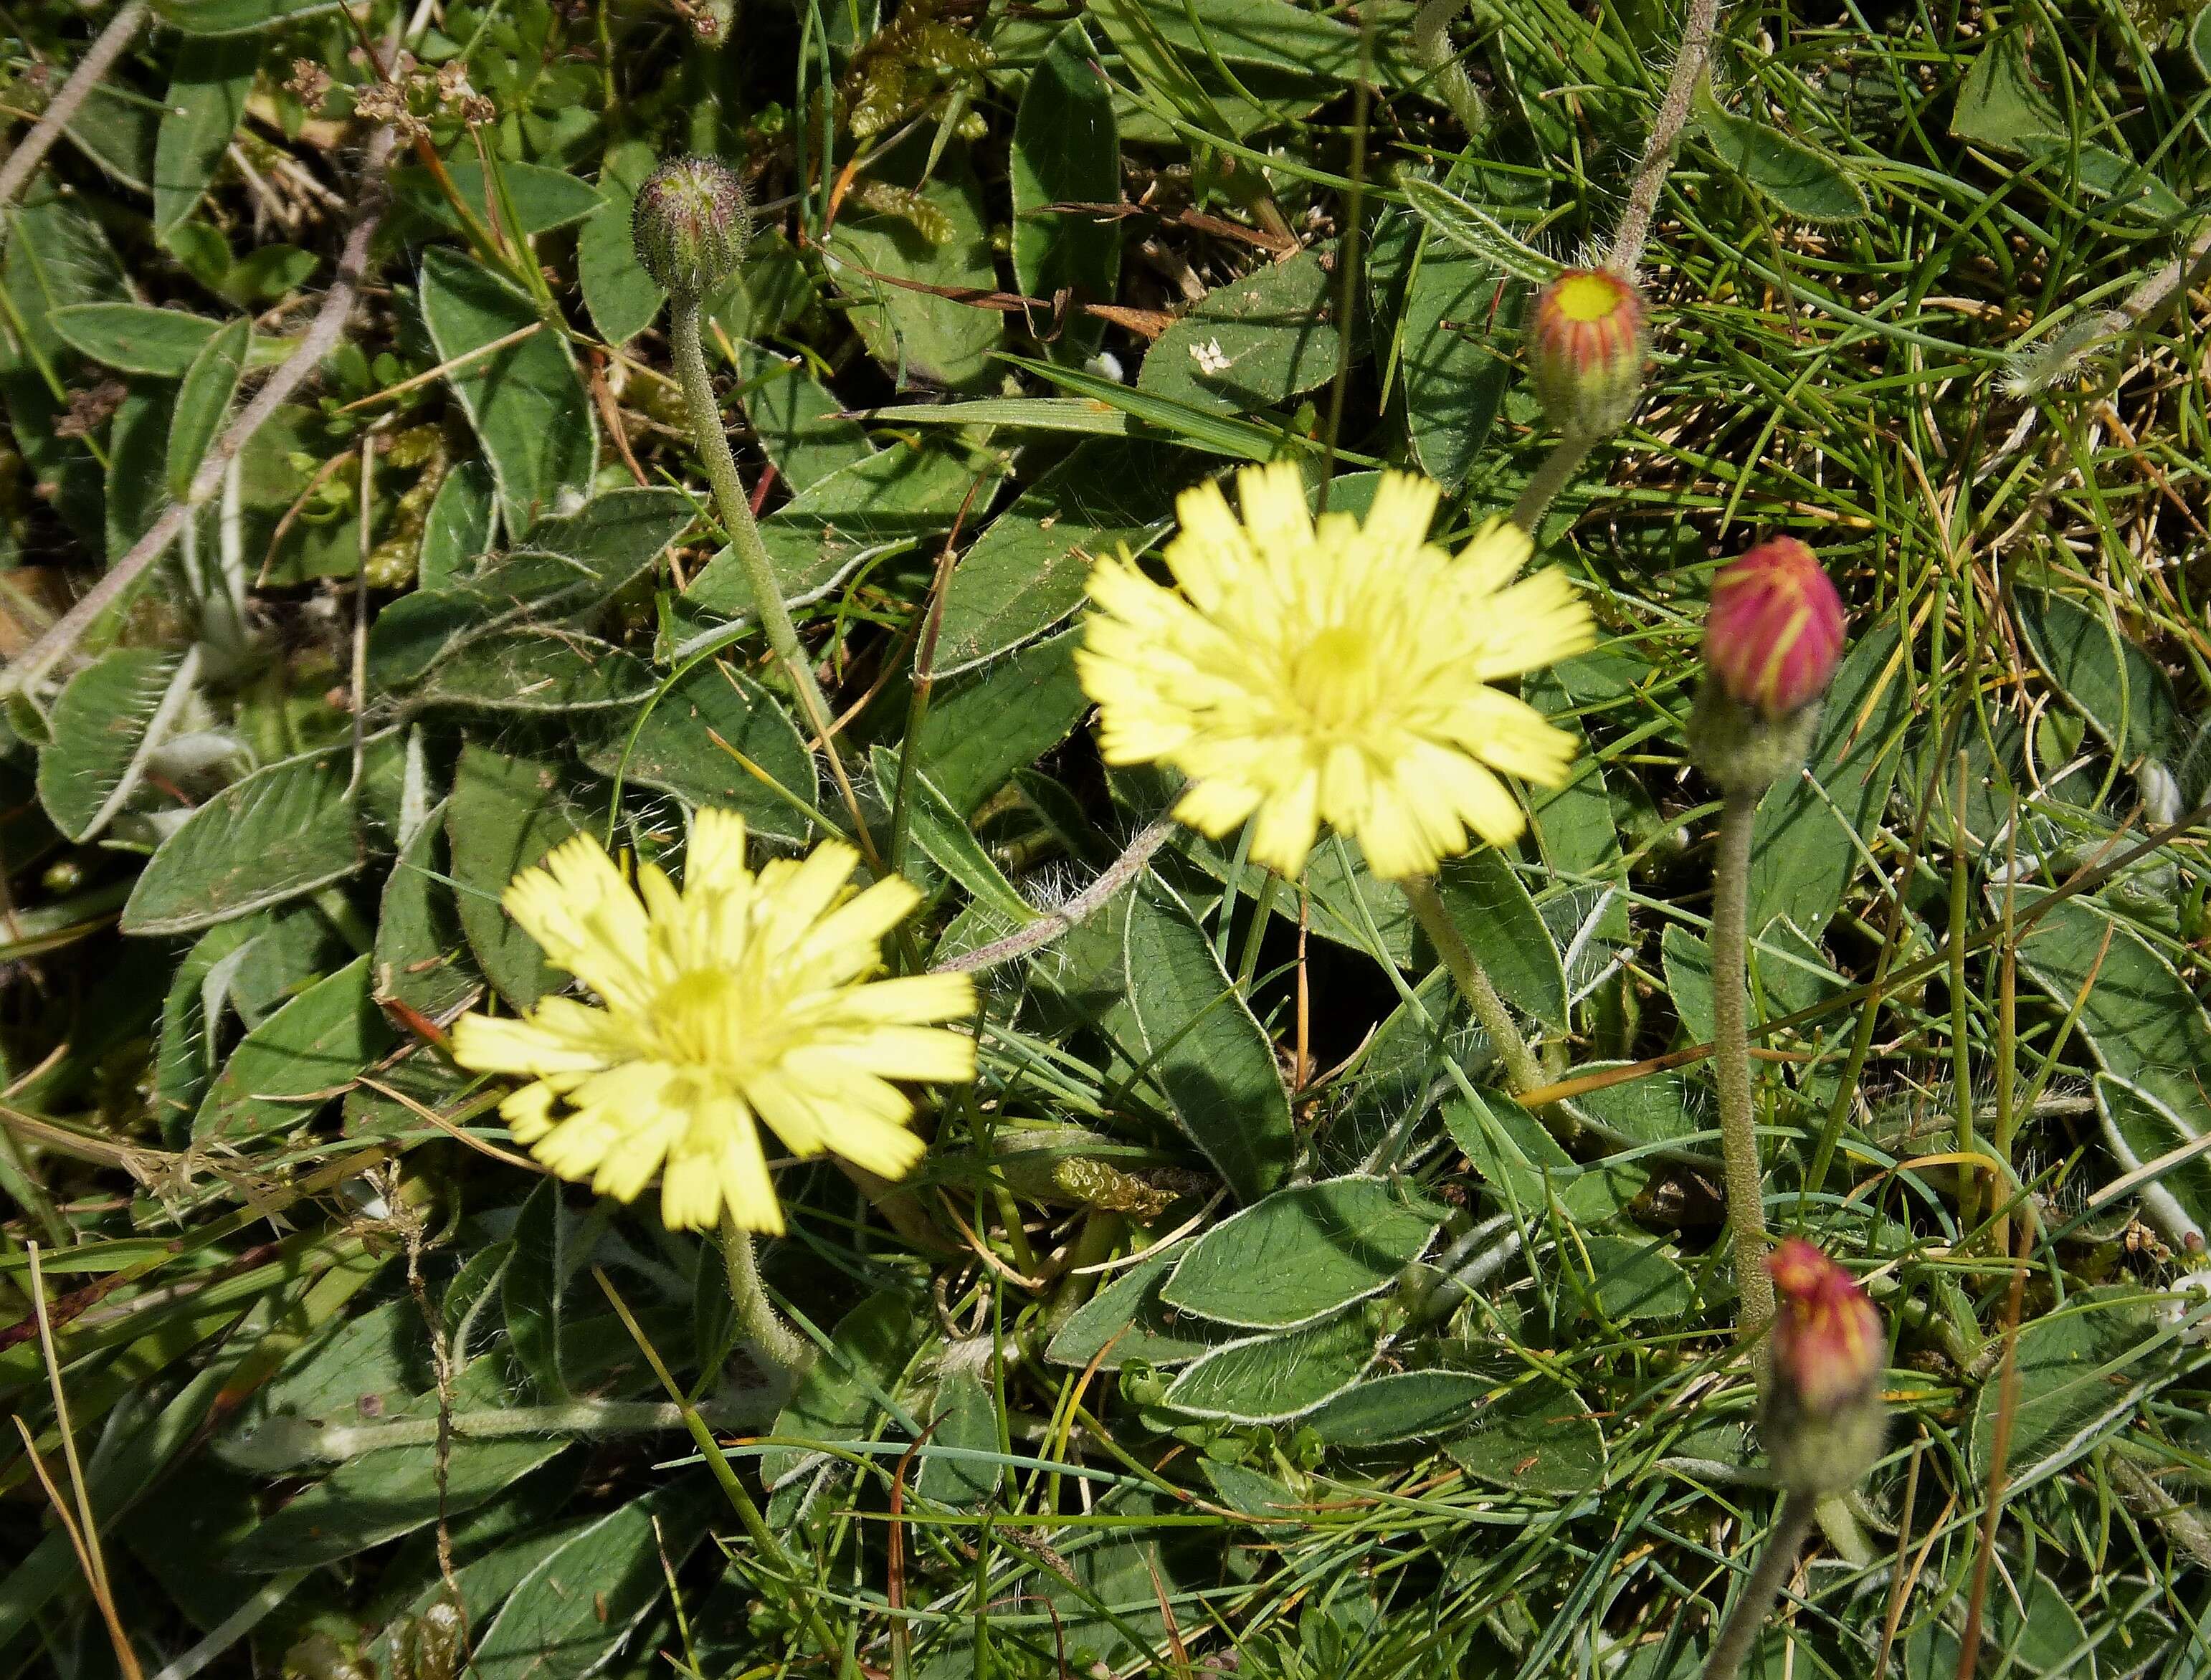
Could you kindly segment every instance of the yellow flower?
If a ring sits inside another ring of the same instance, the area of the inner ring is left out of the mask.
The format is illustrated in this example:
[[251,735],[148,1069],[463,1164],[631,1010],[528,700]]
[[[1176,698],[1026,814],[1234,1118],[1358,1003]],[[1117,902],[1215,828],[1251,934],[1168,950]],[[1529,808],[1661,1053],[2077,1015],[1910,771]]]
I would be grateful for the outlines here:
[[1284,463],[1239,474],[1240,523],[1213,483],[1184,493],[1177,507],[1182,529],[1164,552],[1178,590],[1152,583],[1126,555],[1096,565],[1087,587],[1097,608],[1076,663],[1085,689],[1099,704],[1101,749],[1110,764],[1167,763],[1191,779],[1173,814],[1212,837],[1222,837],[1257,813],[1250,853],[1288,877],[1299,873],[1324,823],[1358,841],[1377,874],[1395,879],[1426,874],[1478,837],[1499,846],[1523,832],[1524,815],[1498,771],[1551,787],[1562,783],[1577,743],[1522,700],[1491,686],[1589,647],[1595,638],[1589,607],[1555,568],[1511,582],[1531,550],[1528,536],[1504,521],[1487,523],[1456,557],[1427,540],[1439,487],[1413,474],[1384,473],[1365,522],[1339,512],[1312,520],[1297,470]]
[[627,1201],[663,1168],[661,1211],[671,1228],[712,1226],[724,1206],[741,1226],[769,1232],[784,1229],[755,1121],[764,1121],[797,1156],[831,1152],[888,1179],[903,1175],[925,1150],[906,1125],[912,1104],[890,1079],[969,1081],[977,1069],[973,1040],[934,1024],[970,1013],[975,996],[968,976],[954,974],[869,979],[881,963],[880,940],[920,902],[917,889],[893,876],[855,893],[846,885],[858,855],[842,843],[824,843],[803,860],[771,861],[755,874],[745,866],[742,818],[708,809],[694,819],[680,896],[659,868],[641,865],[634,891],[601,846],[585,836],[567,842],[512,881],[502,903],[553,962],[587,984],[602,1006],[554,995],[516,1018],[470,1014],[455,1024],[452,1054],[467,1068],[532,1078],[500,1106],[512,1131],[554,1172]]

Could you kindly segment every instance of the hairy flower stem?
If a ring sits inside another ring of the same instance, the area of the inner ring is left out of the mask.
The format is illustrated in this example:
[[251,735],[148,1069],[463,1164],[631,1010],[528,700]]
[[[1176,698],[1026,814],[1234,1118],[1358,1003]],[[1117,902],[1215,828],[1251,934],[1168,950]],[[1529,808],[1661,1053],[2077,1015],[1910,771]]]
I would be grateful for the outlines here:
[[1792,1492],[1784,1497],[1763,1555],[1707,1661],[1702,1680],[1733,1680],[1762,1631],[1776,1597],[1793,1569],[1812,1523],[1818,1500],[1813,1496]]
[[1772,1284],[1765,1267],[1769,1240],[1763,1216],[1763,1182],[1754,1121],[1746,1014],[1746,974],[1748,876],[1757,795],[1738,791],[1727,795],[1721,819],[1711,926],[1714,1001],[1714,1069],[1718,1089],[1727,1216],[1740,1298],[1738,1338],[1750,1341],[1765,1330],[1775,1313]]
[[789,1325],[767,1296],[758,1267],[754,1236],[724,1214],[720,1234],[728,1282],[738,1322],[755,1352],[795,1382],[812,1365],[816,1351]]
[[827,734],[833,716],[801,644],[739,474],[711,380],[700,335],[701,299],[680,293],[671,296],[669,332],[678,380],[694,443],[705,462],[724,529],[745,575],[755,613],[773,651],[786,667],[812,724],[834,758]]
[[1538,468],[1514,504],[1511,522],[1532,537],[1549,506],[1590,454],[1598,439],[1594,434],[1564,435]]
[[1658,200],[1697,94],[1707,77],[1719,10],[1719,0],[1691,0],[1676,59],[1628,192],[1627,203],[1603,265],[1619,275],[1632,276],[1638,267],[1655,217]]
[[1502,1000],[1451,919],[1431,878],[1403,879],[1400,884],[1416,917],[1483,1028],[1515,1093],[1534,1090],[1544,1083],[1544,1076],[1534,1054],[1510,1016]]

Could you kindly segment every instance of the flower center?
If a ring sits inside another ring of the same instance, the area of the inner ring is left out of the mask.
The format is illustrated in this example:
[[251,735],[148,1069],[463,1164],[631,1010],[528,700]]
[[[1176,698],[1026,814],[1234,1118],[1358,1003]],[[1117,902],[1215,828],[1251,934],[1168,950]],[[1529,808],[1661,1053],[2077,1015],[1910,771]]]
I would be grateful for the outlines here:
[[1357,626],[1337,625],[1321,630],[1292,656],[1287,684],[1294,703],[1315,727],[1325,731],[1337,731],[1370,721],[1384,693],[1373,638]]
[[1556,308],[1566,319],[1579,323],[1596,322],[1608,317],[1620,305],[1620,284],[1609,275],[1596,271],[1576,275],[1560,282],[1553,295]]
[[662,990],[651,1025],[661,1056],[676,1064],[710,1067],[726,1073],[768,1065],[782,1054],[784,1034],[762,1027],[778,1019],[778,1012],[764,1007],[744,976],[721,970],[700,969],[681,973]]

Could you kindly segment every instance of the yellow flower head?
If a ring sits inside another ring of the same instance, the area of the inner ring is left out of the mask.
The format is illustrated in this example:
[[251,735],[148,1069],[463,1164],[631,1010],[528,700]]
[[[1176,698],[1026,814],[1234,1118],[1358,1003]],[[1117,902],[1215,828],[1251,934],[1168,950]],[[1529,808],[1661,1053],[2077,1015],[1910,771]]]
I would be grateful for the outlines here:
[[881,962],[880,940],[920,902],[917,889],[893,876],[855,893],[846,885],[858,855],[842,843],[825,843],[807,857],[746,867],[742,818],[708,809],[694,819],[681,895],[657,867],[641,865],[635,891],[596,841],[579,836],[514,879],[502,903],[552,960],[596,992],[601,1006],[549,996],[517,1019],[470,1013],[455,1024],[452,1054],[467,1068],[530,1077],[500,1108],[513,1133],[555,1173],[627,1201],[663,1169],[662,1216],[671,1228],[712,1226],[724,1206],[738,1224],[760,1231],[784,1229],[755,1122],[763,1120],[795,1155],[830,1151],[888,1179],[903,1175],[925,1149],[906,1126],[912,1105],[891,1079],[969,1081],[977,1069],[973,1040],[933,1024],[969,1014],[975,1000],[970,978],[955,973],[871,980]]
[[1590,609],[1555,568],[1513,583],[1531,547],[1527,535],[1503,521],[1487,524],[1456,557],[1427,540],[1439,487],[1415,475],[1384,473],[1365,522],[1339,512],[1312,520],[1297,470],[1284,463],[1239,474],[1240,523],[1214,483],[1184,492],[1177,506],[1182,529],[1164,553],[1179,590],[1154,583],[1124,555],[1094,566],[1088,591],[1097,607],[1076,662],[1085,690],[1099,703],[1101,748],[1111,764],[1167,763],[1191,778],[1174,815],[1216,839],[1257,814],[1251,855],[1289,877],[1299,873],[1323,822],[1359,842],[1376,873],[1394,879],[1427,873],[1477,837],[1502,846],[1523,832],[1524,816],[1498,771],[1551,787],[1562,783],[1576,740],[1492,683],[1540,668],[1592,644]]

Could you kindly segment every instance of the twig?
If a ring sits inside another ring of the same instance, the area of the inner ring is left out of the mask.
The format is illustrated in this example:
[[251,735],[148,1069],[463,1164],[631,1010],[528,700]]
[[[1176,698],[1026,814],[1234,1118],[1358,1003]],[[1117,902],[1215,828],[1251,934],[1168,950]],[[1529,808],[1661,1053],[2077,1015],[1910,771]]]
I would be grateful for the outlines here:
[[148,13],[147,0],[128,0],[88,51],[33,127],[0,166],[0,207],[12,205],[28,184],[53,143],[91,93],[131,43]]
[[1707,75],[1718,11],[1718,0],[1692,0],[1678,56],[1629,190],[1628,201],[1603,266],[1632,279],[1648,239],[1658,201],[1693,101]]
[[1125,851],[1088,885],[1052,912],[1003,938],[935,965],[933,972],[974,972],[1017,959],[1059,939],[1090,916],[1139,873],[1176,826],[1172,818],[1162,816],[1137,833]]
[[0,674],[0,697],[27,689],[74,646],[95,619],[127,591],[161,558],[197,508],[217,494],[228,465],[335,347],[346,325],[365,274],[369,245],[387,204],[384,171],[394,144],[391,130],[380,129],[371,137],[364,157],[360,213],[341,252],[336,281],[294,353],[275,371],[202,462],[182,499],[171,503],[144,535],[60,619]]

